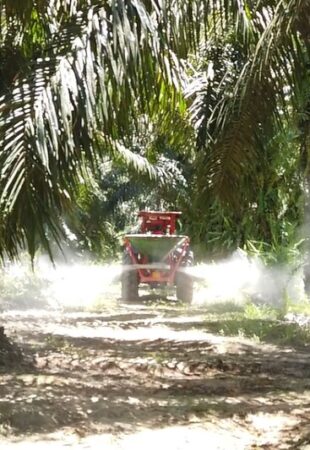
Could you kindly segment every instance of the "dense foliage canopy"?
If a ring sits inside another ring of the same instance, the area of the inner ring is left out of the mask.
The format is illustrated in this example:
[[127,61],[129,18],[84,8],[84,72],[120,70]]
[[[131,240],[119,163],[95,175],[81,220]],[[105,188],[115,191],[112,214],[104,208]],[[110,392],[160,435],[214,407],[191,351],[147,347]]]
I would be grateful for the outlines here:
[[2,255],[16,256],[20,248],[27,247],[32,257],[40,243],[50,252],[50,237],[60,243],[66,221],[83,245],[102,253],[103,247],[97,242],[110,242],[112,235],[126,225],[123,215],[131,201],[131,211],[142,205],[180,208],[186,212],[186,226],[196,242],[207,248],[228,249],[255,241],[281,246],[288,243],[300,221],[303,208],[301,200],[309,179],[309,39],[310,0],[304,0],[61,0],[2,0],[0,8],[0,202],[1,213],[0,250]]

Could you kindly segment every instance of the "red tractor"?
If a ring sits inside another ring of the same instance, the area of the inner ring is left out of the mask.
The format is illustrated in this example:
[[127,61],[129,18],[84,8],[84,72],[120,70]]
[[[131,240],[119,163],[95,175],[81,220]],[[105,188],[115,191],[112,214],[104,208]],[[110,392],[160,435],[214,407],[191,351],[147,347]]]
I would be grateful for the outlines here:
[[181,214],[181,212],[141,211],[137,214],[141,221],[139,233],[133,234],[126,234],[124,241],[123,268],[121,277],[122,291],[122,299],[126,301],[133,301],[138,299],[138,288],[140,284],[146,284],[153,288],[165,286],[176,286],[176,293],[177,299],[187,303],[192,302],[193,292],[193,279],[184,269],[193,264],[193,255],[190,249],[190,240],[188,236],[176,234],[177,221]]

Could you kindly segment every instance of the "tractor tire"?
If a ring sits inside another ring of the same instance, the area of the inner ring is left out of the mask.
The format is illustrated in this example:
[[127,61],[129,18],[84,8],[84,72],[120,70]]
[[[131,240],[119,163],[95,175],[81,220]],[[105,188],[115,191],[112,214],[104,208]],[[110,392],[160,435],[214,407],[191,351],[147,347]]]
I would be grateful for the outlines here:
[[126,252],[123,256],[123,266],[125,266],[122,272],[121,279],[121,296],[123,301],[129,302],[133,302],[139,300],[138,287],[138,275],[136,270],[130,270],[130,265],[132,265],[132,261],[129,254]]
[[[183,272],[178,272],[176,275],[176,296],[178,300],[188,304],[192,303],[193,295],[193,278],[189,275]],[[190,250],[181,264],[181,268],[189,267],[193,265],[193,254]]]

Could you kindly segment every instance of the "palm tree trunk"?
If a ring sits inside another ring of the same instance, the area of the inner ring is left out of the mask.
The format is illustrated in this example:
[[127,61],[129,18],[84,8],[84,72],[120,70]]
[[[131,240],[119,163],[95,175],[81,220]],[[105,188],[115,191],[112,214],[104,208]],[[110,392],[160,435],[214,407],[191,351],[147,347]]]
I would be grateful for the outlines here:
[[310,294],[310,144],[310,99],[305,109],[305,118],[300,122],[299,127],[301,131],[301,138],[302,140],[300,149],[301,163],[301,168],[304,178],[303,184],[304,200],[304,212],[302,232],[303,236],[301,236],[305,239],[304,250],[304,276],[305,290],[308,295]]

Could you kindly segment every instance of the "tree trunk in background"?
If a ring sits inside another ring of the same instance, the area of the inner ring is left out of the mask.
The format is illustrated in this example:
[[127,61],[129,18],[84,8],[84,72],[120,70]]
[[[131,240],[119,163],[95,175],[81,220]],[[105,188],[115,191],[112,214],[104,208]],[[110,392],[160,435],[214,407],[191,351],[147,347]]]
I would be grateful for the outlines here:
[[307,295],[310,295],[310,153],[310,147],[309,143],[310,137],[310,99],[305,108],[303,119],[300,122],[299,126],[301,133],[301,146],[300,150],[301,158],[301,167],[304,177],[303,189],[304,191],[304,213],[302,231],[302,236],[305,240],[304,247],[304,276],[305,290]]

